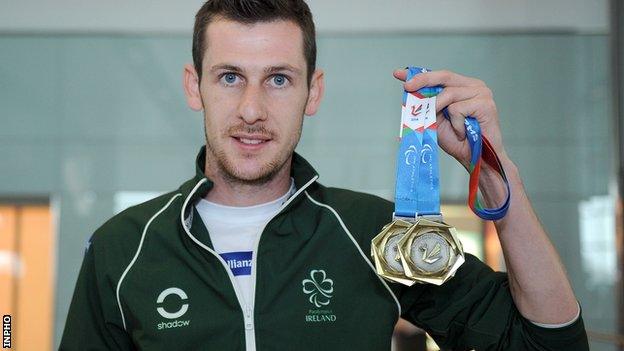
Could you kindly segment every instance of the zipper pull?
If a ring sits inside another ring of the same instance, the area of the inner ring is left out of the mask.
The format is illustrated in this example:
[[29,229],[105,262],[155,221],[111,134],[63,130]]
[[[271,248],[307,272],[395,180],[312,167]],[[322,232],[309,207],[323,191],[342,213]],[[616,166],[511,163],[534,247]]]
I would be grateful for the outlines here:
[[254,328],[253,317],[253,310],[251,307],[247,306],[246,307],[244,316],[245,318],[245,329],[250,330]]

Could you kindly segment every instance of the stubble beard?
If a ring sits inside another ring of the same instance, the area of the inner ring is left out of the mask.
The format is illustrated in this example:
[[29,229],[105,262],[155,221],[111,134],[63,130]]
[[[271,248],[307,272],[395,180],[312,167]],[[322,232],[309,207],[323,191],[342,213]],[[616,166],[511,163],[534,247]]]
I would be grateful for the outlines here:
[[[292,155],[297,144],[300,138],[303,120],[296,135],[285,149],[280,150],[274,158],[260,167],[260,171],[252,175],[248,175],[242,174],[233,161],[228,156],[223,148],[219,148],[211,142],[208,136],[205,122],[204,125],[204,131],[206,139],[206,167],[212,167],[216,171],[216,175],[230,184],[236,186],[259,186],[264,185],[271,181],[286,165]],[[266,129],[256,127],[246,128],[239,127],[238,130],[245,130],[251,133],[259,129],[266,131]]]

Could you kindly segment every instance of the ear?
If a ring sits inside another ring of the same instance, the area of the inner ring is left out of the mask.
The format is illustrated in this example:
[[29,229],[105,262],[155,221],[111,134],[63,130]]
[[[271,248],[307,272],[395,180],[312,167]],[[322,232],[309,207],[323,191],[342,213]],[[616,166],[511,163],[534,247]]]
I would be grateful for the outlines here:
[[203,105],[200,92],[199,85],[199,80],[198,75],[193,65],[188,63],[184,65],[183,82],[184,91],[186,96],[188,106],[195,111],[199,111],[203,110]]
[[320,105],[324,92],[324,72],[320,69],[316,69],[313,74],[310,85],[310,89],[305,109],[305,115],[311,116],[316,113]]

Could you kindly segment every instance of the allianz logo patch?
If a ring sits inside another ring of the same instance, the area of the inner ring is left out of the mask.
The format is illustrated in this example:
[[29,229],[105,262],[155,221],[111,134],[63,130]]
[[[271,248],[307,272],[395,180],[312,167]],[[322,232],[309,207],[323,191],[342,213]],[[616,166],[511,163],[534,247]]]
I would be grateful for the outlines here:
[[234,276],[247,275],[251,275],[252,259],[252,251],[245,251],[243,252],[236,252],[220,253],[220,255],[224,260],[227,264],[231,270]]
[[[177,319],[183,316],[188,311],[189,305],[186,301],[188,300],[188,297],[184,290],[176,287],[170,287],[160,292],[156,300],[156,310],[159,315],[167,319],[157,324],[157,329],[159,330],[183,327],[190,325],[190,320],[183,320]],[[177,308],[173,308],[171,300],[175,301],[176,297],[168,297],[172,295],[177,296],[180,301],[177,305]],[[169,301],[167,310],[165,307],[165,298]]]

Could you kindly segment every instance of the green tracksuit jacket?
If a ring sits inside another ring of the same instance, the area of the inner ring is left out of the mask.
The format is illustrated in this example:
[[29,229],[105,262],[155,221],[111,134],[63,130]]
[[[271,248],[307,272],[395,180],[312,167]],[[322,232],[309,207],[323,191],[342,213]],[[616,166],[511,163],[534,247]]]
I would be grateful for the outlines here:
[[394,204],[375,196],[324,186],[317,182],[318,175],[301,156],[294,154],[292,172],[297,191],[268,223],[257,241],[252,263],[255,299],[244,301],[228,265],[212,248],[209,235],[193,204],[211,188],[212,184],[204,175],[204,146],[197,157],[195,177],[181,185],[179,189],[123,211],[96,230],[86,251],[74,293],[60,346],[63,350],[389,350],[394,325],[400,316],[424,329],[446,350],[589,350],[582,319],[565,328],[549,329],[536,326],[521,316],[512,301],[506,274],[494,272],[470,254],[455,277],[440,287],[418,284],[409,288],[384,281],[375,274],[369,255],[371,239],[391,220]]

